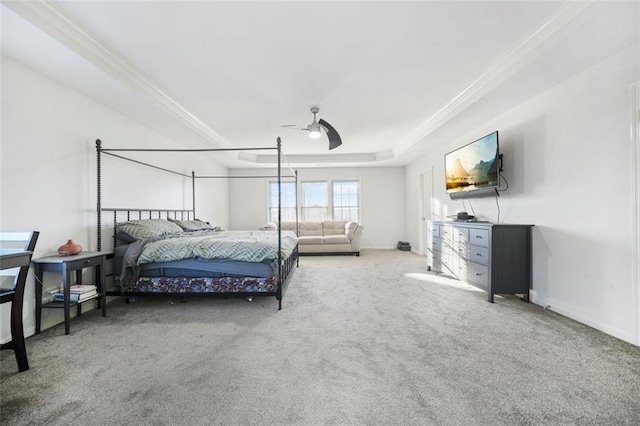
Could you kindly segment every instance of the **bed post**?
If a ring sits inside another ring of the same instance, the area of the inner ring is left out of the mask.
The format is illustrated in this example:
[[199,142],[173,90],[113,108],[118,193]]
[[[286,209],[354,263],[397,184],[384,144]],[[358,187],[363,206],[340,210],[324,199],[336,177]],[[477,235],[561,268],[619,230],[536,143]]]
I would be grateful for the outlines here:
[[277,139],[277,174],[278,196],[278,269],[278,280],[277,297],[279,305],[277,309],[282,310],[282,287],[283,283],[282,274],[282,246],[281,235],[282,231],[281,224],[281,163],[281,140],[279,136]]
[[101,252],[102,244],[102,236],[101,213],[102,210],[101,205],[101,140],[97,139],[95,143],[96,145],[96,151],[97,155],[96,159],[97,163],[97,199],[96,203],[97,223],[97,251]]
[[195,212],[195,173],[193,170],[191,174],[192,176],[192,207],[193,217],[191,218],[186,218],[189,220],[195,220],[196,213]]

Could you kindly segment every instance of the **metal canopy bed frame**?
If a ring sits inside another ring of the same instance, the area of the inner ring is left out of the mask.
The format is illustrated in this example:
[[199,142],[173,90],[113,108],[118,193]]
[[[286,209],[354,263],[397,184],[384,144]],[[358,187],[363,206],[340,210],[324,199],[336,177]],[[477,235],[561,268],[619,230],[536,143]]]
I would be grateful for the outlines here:
[[[209,291],[205,292],[191,291],[170,292],[124,291],[107,291],[107,295],[114,296],[156,295],[160,294],[179,295],[240,296],[248,297],[257,296],[275,296],[278,301],[278,309],[281,310],[284,292],[293,272],[293,267],[299,265],[299,260],[297,244],[291,255],[287,258],[283,258],[282,247],[282,190],[281,186],[283,178],[293,178],[297,193],[298,177],[297,170],[292,170],[292,175],[282,176],[282,161],[281,140],[279,136],[275,147],[204,149],[123,149],[103,148],[101,140],[96,139],[97,203],[96,211],[97,217],[97,251],[102,251],[103,235],[103,213],[108,213],[112,215],[114,252],[117,244],[117,227],[122,216],[126,216],[126,221],[138,219],[165,219],[196,220],[195,188],[197,179],[272,178],[277,178],[278,200],[277,237],[278,245],[277,266],[276,286],[274,291]],[[102,206],[102,155],[106,155],[191,179],[192,201],[192,209],[160,209],[138,208],[111,208]],[[114,152],[191,152],[255,151],[258,150],[277,150],[277,175],[273,176],[258,175],[240,176],[197,176],[194,171],[189,175],[164,168],[120,155]],[[296,212],[296,229],[298,220]],[[114,258],[112,254],[107,258]]]

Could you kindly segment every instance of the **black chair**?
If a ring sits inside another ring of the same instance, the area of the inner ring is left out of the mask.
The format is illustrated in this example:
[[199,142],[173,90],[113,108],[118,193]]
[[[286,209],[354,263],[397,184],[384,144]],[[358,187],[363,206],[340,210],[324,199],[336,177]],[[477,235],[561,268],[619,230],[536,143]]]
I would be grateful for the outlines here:
[[[38,231],[31,232],[0,232],[0,245],[2,249],[0,255],[0,268],[4,269],[2,275],[12,277],[12,287],[5,289],[0,287],[0,304],[11,303],[11,341],[2,345],[0,349],[14,349],[19,371],[25,371],[29,369],[28,361],[25,343],[23,324],[23,305],[26,281],[32,254],[39,235]],[[12,268],[15,264],[20,266]]]

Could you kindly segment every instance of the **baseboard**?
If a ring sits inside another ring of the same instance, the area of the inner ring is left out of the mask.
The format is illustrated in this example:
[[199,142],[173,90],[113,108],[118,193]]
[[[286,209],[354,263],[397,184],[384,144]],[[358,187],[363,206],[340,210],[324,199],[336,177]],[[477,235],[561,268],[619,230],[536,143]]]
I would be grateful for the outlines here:
[[594,320],[583,315],[575,312],[561,303],[557,302],[552,299],[538,297],[532,290],[531,295],[531,302],[553,312],[574,320],[624,341],[635,345],[633,333],[624,331],[607,325]]
[[397,247],[395,246],[371,246],[367,247],[361,247],[361,250],[397,250]]
[[25,335],[25,338],[27,338],[36,334],[35,325],[34,325],[30,327],[25,327],[24,331]]
[[[35,335],[35,325],[33,326],[24,328],[24,333],[25,339],[31,336]],[[0,344],[5,344],[10,342],[11,340],[11,335],[10,335],[0,340]]]
[[314,256],[359,256],[359,252],[310,252],[302,253],[304,252],[299,252],[299,257]]

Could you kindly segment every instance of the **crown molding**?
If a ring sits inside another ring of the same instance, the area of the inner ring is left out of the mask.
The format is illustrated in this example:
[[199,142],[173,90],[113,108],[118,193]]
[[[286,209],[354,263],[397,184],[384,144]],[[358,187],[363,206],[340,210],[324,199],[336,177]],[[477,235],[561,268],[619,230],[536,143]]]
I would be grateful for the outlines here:
[[463,111],[518,71],[537,56],[541,47],[555,36],[571,22],[594,4],[597,0],[570,0],[565,3],[533,31],[522,38],[482,72],[478,77],[440,109],[424,121],[406,138],[393,148],[394,154],[398,156],[409,149]]
[[[283,154],[283,159],[285,163],[294,164],[303,164],[326,163],[340,164],[347,163],[371,163],[385,160],[389,160],[394,158],[392,151],[382,151],[384,152],[371,153],[335,154],[295,154],[289,155]],[[240,152],[237,158],[238,160],[250,162],[258,164],[276,164],[278,160],[277,155],[263,155],[244,152]]]
[[87,60],[112,77],[126,84],[137,88],[153,102],[188,128],[194,131],[218,148],[227,148],[231,146],[226,140],[167,94],[137,67],[100,39],[71,18],[55,3],[47,0],[39,1],[12,1],[2,0],[2,4],[38,28]]

